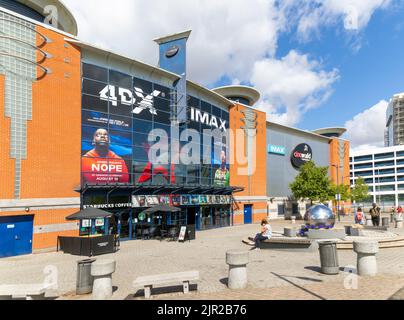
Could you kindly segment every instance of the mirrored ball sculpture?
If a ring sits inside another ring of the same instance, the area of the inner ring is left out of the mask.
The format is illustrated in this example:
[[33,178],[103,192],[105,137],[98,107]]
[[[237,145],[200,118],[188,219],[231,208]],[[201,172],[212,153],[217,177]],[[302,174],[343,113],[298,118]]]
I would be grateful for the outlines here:
[[306,213],[304,219],[308,228],[315,229],[329,229],[334,227],[336,222],[336,217],[332,210],[326,206],[321,204],[322,205],[316,205],[309,208]]

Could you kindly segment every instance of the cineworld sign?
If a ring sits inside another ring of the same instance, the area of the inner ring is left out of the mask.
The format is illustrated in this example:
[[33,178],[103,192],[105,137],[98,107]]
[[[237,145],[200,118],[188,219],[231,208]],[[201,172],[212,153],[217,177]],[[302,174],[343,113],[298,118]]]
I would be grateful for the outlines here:
[[210,114],[194,108],[191,108],[191,121],[204,124],[213,128],[219,129],[224,131],[225,133],[226,131],[226,125],[227,121],[218,118]]
[[293,151],[291,156],[291,160],[292,164],[296,169],[300,169],[305,164],[313,159],[313,155],[312,148],[307,144],[299,144]]
[[100,99],[106,101],[110,101],[113,106],[118,106],[118,99],[121,104],[129,106],[137,105],[136,106],[133,111],[134,114],[139,114],[148,109],[152,115],[157,115],[157,111],[154,107],[154,98],[160,96],[161,92],[156,90],[149,94],[145,94],[141,88],[134,88],[135,97],[131,90],[123,88],[118,88],[112,85],[107,85],[100,93]]

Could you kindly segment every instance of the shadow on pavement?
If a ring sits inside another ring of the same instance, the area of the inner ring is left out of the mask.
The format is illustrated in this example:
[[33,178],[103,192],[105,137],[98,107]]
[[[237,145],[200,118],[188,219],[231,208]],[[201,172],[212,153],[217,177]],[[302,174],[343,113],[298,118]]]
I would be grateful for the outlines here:
[[284,276],[276,274],[277,273],[272,272],[272,274],[281,279],[291,284],[297,288],[317,298],[321,300],[327,300],[327,299],[309,290],[304,288],[289,280]]
[[399,301],[404,300],[404,288],[401,289],[388,299],[389,300],[395,301]]

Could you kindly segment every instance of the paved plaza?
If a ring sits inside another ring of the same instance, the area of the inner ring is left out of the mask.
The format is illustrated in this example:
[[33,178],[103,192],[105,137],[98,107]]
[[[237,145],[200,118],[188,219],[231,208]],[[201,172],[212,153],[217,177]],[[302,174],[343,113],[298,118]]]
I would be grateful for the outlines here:
[[[102,256],[96,259],[106,259],[111,258],[117,260],[117,269],[113,276],[114,291],[113,300],[142,299],[143,290],[137,291],[132,287],[132,283],[137,277],[158,274],[196,270],[200,272],[201,280],[198,287],[198,291],[194,291],[188,296],[171,290],[155,290],[153,299],[234,299],[238,300],[247,299],[366,299],[387,299],[404,287],[404,248],[384,249],[378,254],[379,274],[376,278],[359,278],[358,290],[347,290],[344,286],[349,275],[343,271],[344,266],[356,266],[356,254],[350,250],[339,251],[339,258],[342,272],[335,276],[327,276],[320,273],[320,261],[318,252],[295,252],[270,250],[252,251],[248,267],[249,283],[248,289],[239,291],[228,291],[226,284],[228,273],[228,267],[225,262],[226,251],[234,249],[250,250],[241,241],[244,237],[254,235],[260,230],[260,225],[247,225],[206,231],[197,233],[197,241],[182,243],[153,240],[123,242],[119,251],[115,254]],[[59,299],[91,299],[91,296],[75,297],[76,274],[78,257],[59,253],[40,254],[10,258],[0,260],[0,284],[41,283],[44,279],[43,269],[47,266],[55,266],[58,271],[58,291]],[[284,225],[290,225],[289,221],[271,221],[275,233],[282,233]]]

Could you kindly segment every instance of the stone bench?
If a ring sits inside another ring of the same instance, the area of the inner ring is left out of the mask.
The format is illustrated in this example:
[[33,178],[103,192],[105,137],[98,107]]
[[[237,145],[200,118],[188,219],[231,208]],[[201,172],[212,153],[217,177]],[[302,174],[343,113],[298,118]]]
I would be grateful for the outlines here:
[[197,281],[200,279],[199,275],[199,271],[187,271],[189,272],[184,272],[168,274],[157,275],[140,277],[133,282],[133,286],[137,289],[143,287],[146,300],[151,298],[151,291],[153,286],[157,286],[173,284],[183,284],[183,290],[184,294],[189,294],[189,288],[190,282]]
[[26,285],[22,284],[16,285],[0,285],[0,300],[11,300],[15,299],[36,300],[44,300],[47,288],[44,284],[30,284]]

